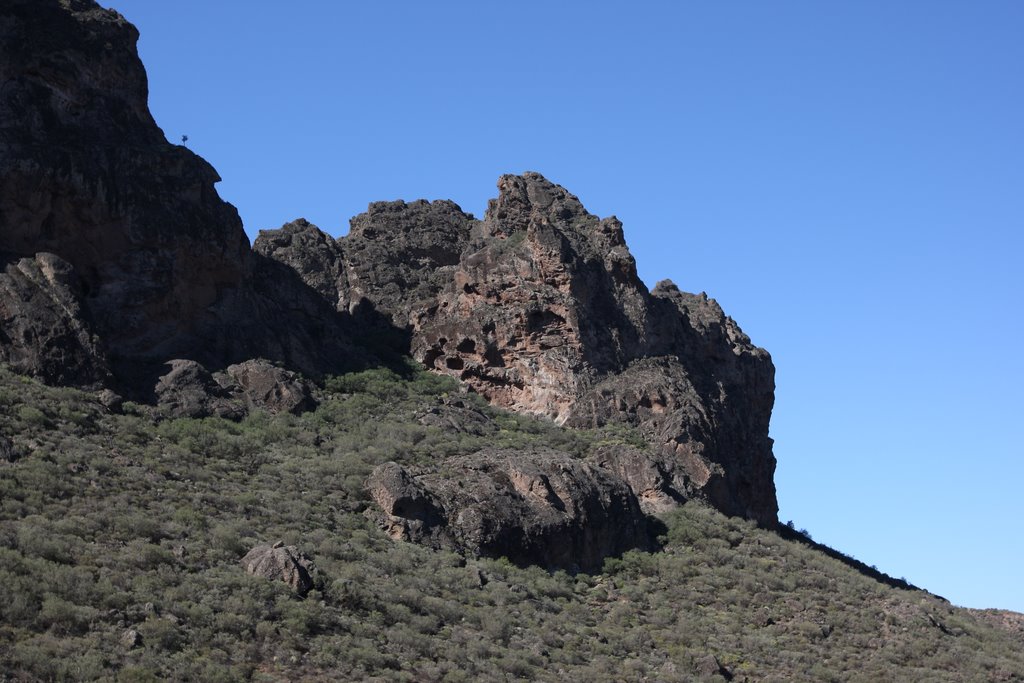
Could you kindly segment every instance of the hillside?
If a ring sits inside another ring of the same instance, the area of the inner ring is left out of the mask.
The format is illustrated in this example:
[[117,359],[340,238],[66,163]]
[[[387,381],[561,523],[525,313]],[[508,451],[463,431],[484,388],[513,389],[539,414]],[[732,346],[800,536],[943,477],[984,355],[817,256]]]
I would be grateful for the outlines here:
[[[222,419],[161,419],[135,404],[113,413],[88,392],[47,387],[4,370],[0,374],[0,579],[0,669],[3,680],[593,680],[878,681],[1024,681],[1024,644],[1018,615],[958,609],[924,591],[890,587],[800,542],[693,502],[665,515],[651,531],[663,546],[659,552],[630,551],[588,575],[516,566],[503,559],[474,558],[391,540],[364,512],[372,506],[362,481],[375,465],[391,459],[410,465],[493,445],[523,450],[551,447],[582,456],[599,444],[630,442],[636,435],[620,430],[574,431],[488,407],[473,396],[459,394],[454,381],[415,371],[405,378],[381,369],[329,380],[319,408],[300,416],[254,413],[238,423]],[[315,588],[303,599],[283,584],[246,574],[239,560],[253,545],[281,540],[307,554],[319,568]],[[455,435],[423,419],[457,400],[485,418]]]
[[1024,615],[966,610],[816,542],[779,519],[769,424],[775,399],[775,365],[715,300],[663,280],[651,289],[640,279],[618,218],[592,215],[572,193],[536,172],[501,176],[482,219],[448,200],[373,202],[337,240],[302,218],[262,233],[250,248],[236,210],[216,193],[217,171],[187,148],[169,143],[148,110],[146,73],[135,48],[139,33],[123,17],[88,0],[8,0],[0,5],[0,571],[0,681],[71,680],[458,680],[1024,681]]

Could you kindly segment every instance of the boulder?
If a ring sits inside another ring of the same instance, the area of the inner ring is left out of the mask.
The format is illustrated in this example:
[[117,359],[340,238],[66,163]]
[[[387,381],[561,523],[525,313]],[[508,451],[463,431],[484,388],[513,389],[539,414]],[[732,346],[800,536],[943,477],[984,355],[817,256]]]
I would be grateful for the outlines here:
[[473,556],[505,557],[518,564],[535,564],[554,569],[599,571],[604,559],[634,548],[646,548],[649,543],[646,518],[630,489],[620,480],[600,468],[553,449],[524,452],[492,449],[443,461],[432,469],[410,470],[391,462],[377,467],[367,481],[368,491],[383,513],[377,519],[394,538],[457,550]]
[[158,408],[166,417],[179,418],[201,418],[213,416],[239,420],[245,413],[244,405],[214,380],[211,374],[198,361],[175,359],[166,364],[171,369],[160,378],[154,390]]
[[313,386],[295,373],[276,366],[268,361],[261,359],[254,359],[242,363],[229,366],[226,372],[238,385],[249,408],[258,408],[273,413],[287,412],[298,415],[317,406],[313,396]]
[[119,641],[122,646],[126,649],[133,649],[142,646],[144,641],[142,636],[136,629],[126,629],[121,635]]
[[279,542],[272,545],[257,545],[242,558],[241,563],[247,574],[285,583],[299,596],[304,596],[314,587],[317,570],[313,561],[294,546],[286,546]]

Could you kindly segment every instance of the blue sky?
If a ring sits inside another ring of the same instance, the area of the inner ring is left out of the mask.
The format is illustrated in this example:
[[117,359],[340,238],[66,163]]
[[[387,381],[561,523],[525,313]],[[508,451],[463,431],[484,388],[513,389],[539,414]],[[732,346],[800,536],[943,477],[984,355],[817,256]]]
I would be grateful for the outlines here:
[[374,199],[450,198],[481,216],[500,173],[536,170],[575,193],[594,214],[619,216],[646,284],[670,277],[685,290],[709,292],[776,361],[778,391],[773,421],[780,517],[807,528],[816,539],[966,606],[1024,609],[1021,487],[1024,480],[1024,358],[1024,268],[1024,4],[1015,1],[651,2],[635,7],[609,2],[296,2],[107,0],[140,28],[154,116],[173,142],[188,134],[190,147],[219,169],[221,195],[238,207],[250,236],[302,215],[336,236]]

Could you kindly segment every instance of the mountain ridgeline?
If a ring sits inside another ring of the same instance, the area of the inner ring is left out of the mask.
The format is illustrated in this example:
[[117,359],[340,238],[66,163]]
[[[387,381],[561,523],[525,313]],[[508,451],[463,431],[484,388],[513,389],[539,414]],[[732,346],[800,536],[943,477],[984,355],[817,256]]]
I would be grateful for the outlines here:
[[774,400],[774,366],[713,300],[663,281],[650,290],[639,279],[618,219],[594,217],[572,193],[536,173],[503,176],[482,220],[449,201],[375,202],[336,240],[302,219],[262,233],[250,247],[236,210],[217,195],[215,169],[185,147],[169,143],[147,109],[147,77],[136,50],[137,30],[122,17],[90,0],[0,0],[0,681],[70,680],[723,681],[1024,681],[1024,615],[963,609],[814,542],[778,520],[769,422]]
[[[618,219],[590,215],[575,196],[536,173],[503,176],[482,221],[448,201],[377,202],[352,220],[351,234],[335,240],[302,219],[261,234],[250,250],[236,210],[217,196],[217,172],[187,148],[168,143],[147,109],[147,78],[136,51],[137,31],[119,15],[87,0],[8,0],[0,24],[0,137],[0,293],[0,362],[52,384],[87,387],[156,406],[166,415],[240,417],[253,408],[299,411],[313,407],[309,381],[411,357],[433,372],[450,375],[495,406],[546,418],[573,429],[620,425],[642,434],[644,445],[606,450],[582,471],[566,475],[565,453],[505,455],[514,468],[528,462],[529,481],[501,489],[527,507],[549,506],[547,527],[574,527],[580,558],[561,555],[557,564],[594,566],[603,555],[643,544],[631,529],[640,514],[666,510],[692,497],[702,498],[720,510],[771,527],[778,522],[769,431],[775,372],[768,353],[754,345],[712,299],[683,292],[666,280],[650,291],[639,279]],[[389,524],[411,539],[413,527],[445,527],[445,537],[468,538],[471,532],[453,533],[454,511],[424,487],[426,505],[389,506]],[[403,497],[386,486],[424,474],[377,477],[380,499]],[[551,559],[541,539],[523,561]],[[492,452],[461,464],[467,472],[497,458]],[[471,549],[506,554],[513,548],[476,543]],[[428,509],[440,511],[430,520],[415,518]]]

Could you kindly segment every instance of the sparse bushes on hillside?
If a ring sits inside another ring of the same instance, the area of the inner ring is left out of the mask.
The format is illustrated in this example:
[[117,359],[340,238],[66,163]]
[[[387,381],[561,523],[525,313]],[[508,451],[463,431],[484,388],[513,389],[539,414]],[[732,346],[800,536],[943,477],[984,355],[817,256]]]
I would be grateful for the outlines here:
[[[152,421],[142,408],[111,416],[85,394],[29,383],[0,369],[0,429],[25,455],[12,463],[0,462],[0,672],[10,680],[271,680],[286,679],[482,681],[486,679],[700,681],[699,666],[712,654],[738,681],[905,680],[1022,680],[1024,648],[1006,633],[926,594],[891,589],[806,546],[692,503],[665,516],[661,553],[628,552],[591,576],[516,567],[505,560],[479,560],[394,542],[361,515],[368,501],[361,482],[372,467],[387,458],[415,463],[490,446],[550,445],[580,454],[605,441],[629,442],[636,437],[627,431],[568,432],[545,422],[496,412],[470,396],[458,396],[493,422],[490,433],[452,432],[417,419],[445,393],[459,395],[452,381],[421,372],[368,371],[329,380],[320,409],[302,416],[254,414],[239,423],[216,419]],[[246,575],[238,560],[252,545],[277,541],[297,546],[316,560],[324,579],[305,599],[296,598],[286,586]],[[138,632],[140,644],[125,645],[128,629]]]

